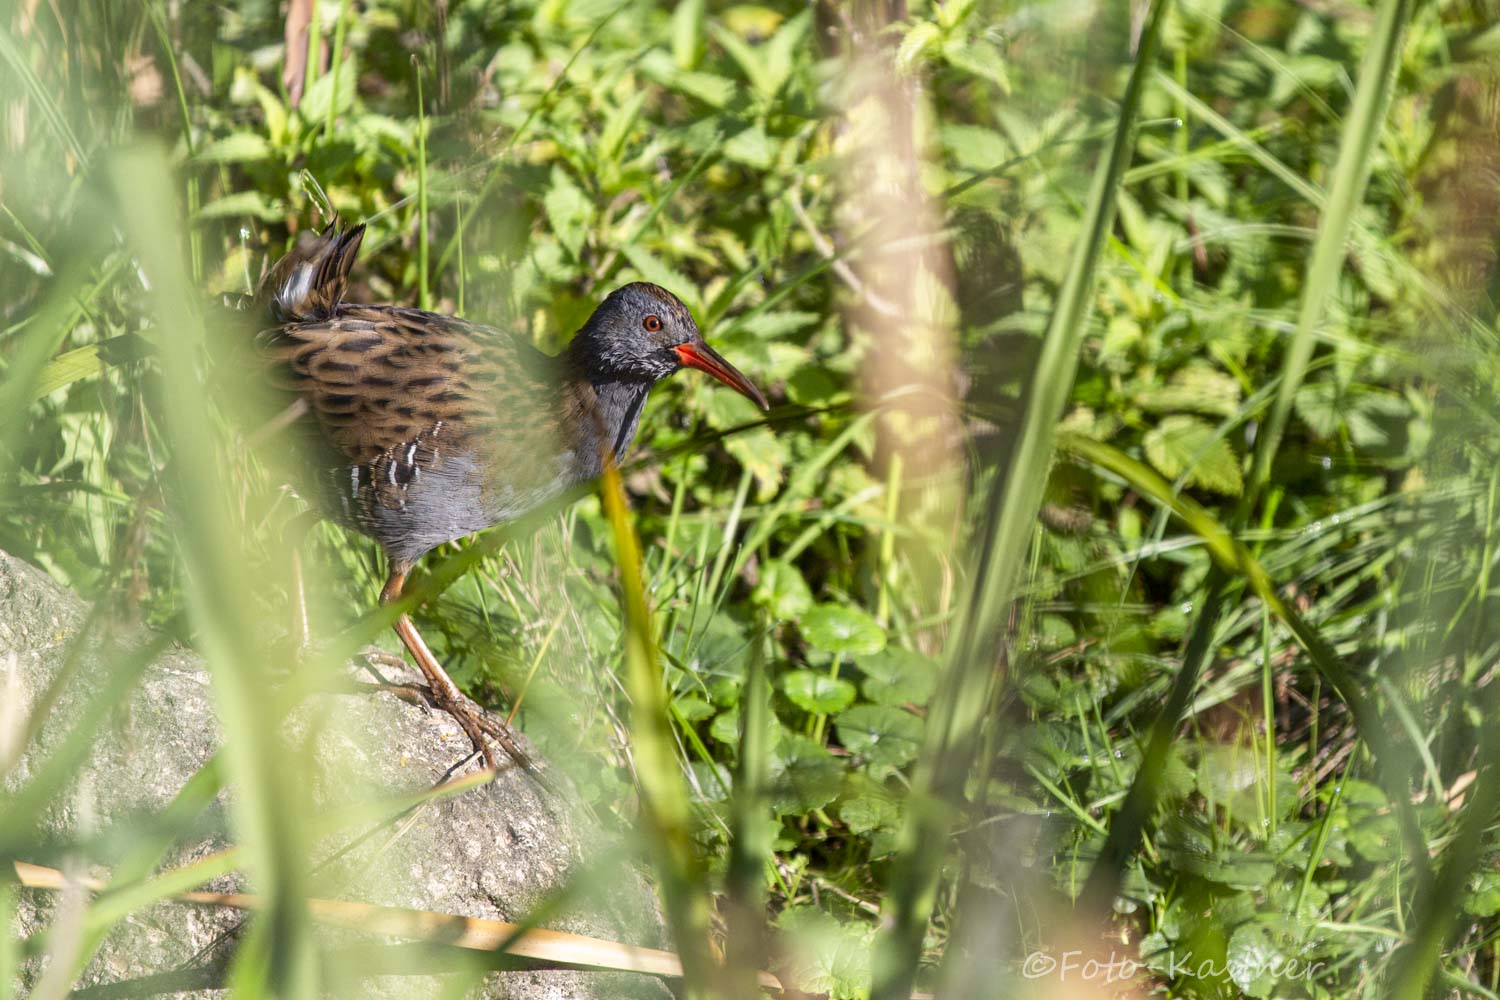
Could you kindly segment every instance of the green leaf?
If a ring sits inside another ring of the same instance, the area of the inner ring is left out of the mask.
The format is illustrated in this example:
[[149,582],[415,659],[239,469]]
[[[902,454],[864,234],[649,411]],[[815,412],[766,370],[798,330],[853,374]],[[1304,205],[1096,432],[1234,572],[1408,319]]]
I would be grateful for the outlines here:
[[859,668],[867,677],[861,687],[866,698],[878,704],[897,706],[906,704],[925,705],[935,688],[939,667],[937,663],[922,654],[898,647],[888,647],[879,653],[861,658]]
[[821,317],[816,313],[801,311],[767,311],[744,320],[738,324],[740,329],[758,338],[769,339],[784,337],[817,321]]
[[822,604],[814,608],[802,617],[799,626],[804,638],[815,648],[826,652],[857,656],[879,653],[886,646],[886,633],[865,611],[846,605]]
[[824,994],[836,1000],[868,997],[871,977],[871,940],[875,928],[863,923],[845,923],[817,908],[804,906],[786,909],[777,919],[788,959],[788,973],[799,990],[814,994]]
[[692,70],[702,57],[705,0],[686,0],[677,4],[672,16],[672,51],[675,64],[681,70]]
[[805,670],[798,670],[785,675],[781,682],[782,689],[789,699],[800,708],[811,714],[832,714],[838,712],[852,704],[856,694],[855,686],[847,680],[832,677],[820,672]]
[[944,59],[952,66],[993,83],[1004,93],[1010,94],[1011,85],[1003,56],[995,46],[984,40],[974,40],[961,44],[945,44],[943,48]]
[[1468,894],[1464,900],[1464,910],[1470,914],[1479,917],[1490,917],[1500,912],[1500,872],[1492,871],[1481,871],[1469,883]]
[[551,183],[543,201],[543,206],[554,235],[575,261],[580,259],[588,227],[593,217],[593,205],[583,190],[579,188],[570,175],[559,167],[554,166],[551,176]]
[[1217,436],[1214,428],[1202,420],[1184,415],[1168,416],[1146,434],[1143,443],[1146,456],[1152,465],[1165,476],[1174,479],[1186,473],[1184,480],[1188,485],[1200,487],[1231,496],[1238,496],[1244,487],[1239,460],[1226,440]]
[[[756,481],[756,499],[763,502],[776,495],[789,454],[786,441],[767,428],[761,427],[751,431],[737,434],[725,441],[725,450],[751,472]],[[743,412],[743,418],[734,423],[748,423],[760,415],[751,403],[738,394],[716,387],[715,395],[735,402],[731,404]]]
[[262,161],[272,157],[274,150],[270,143],[261,135],[248,132],[238,132],[207,144],[198,151],[195,160],[204,163],[241,163]]
[[698,100],[715,108],[722,108],[730,102],[739,88],[737,83],[729,78],[706,72],[680,69],[665,53],[654,49],[643,58],[640,65],[645,76],[664,87]]
[[671,268],[643,247],[635,244],[626,244],[622,249],[623,254],[643,280],[656,284],[674,293],[691,307],[698,305],[698,290],[691,280],[681,273]]
[[1148,411],[1160,413],[1194,412],[1211,416],[1232,417],[1238,410],[1241,398],[1241,387],[1237,380],[1207,364],[1189,364],[1174,374],[1166,385],[1145,388],[1136,394],[1136,403]]
[[860,705],[839,714],[835,720],[839,740],[849,750],[866,758],[871,764],[900,767],[915,759],[922,741],[923,721],[910,713],[894,707],[882,705]]
[[924,59],[927,52],[935,48],[940,40],[942,30],[935,23],[928,21],[919,21],[908,30],[897,49],[896,62],[899,69],[908,74]]
[[637,92],[626,101],[624,105],[611,111],[595,145],[595,151],[599,162],[609,162],[618,158],[627,138],[637,119],[648,95],[645,90]]
[[990,170],[1006,161],[1012,154],[1001,133],[989,128],[964,124],[946,124],[941,129],[941,142],[958,167],[974,171]]
[[99,359],[99,344],[92,344],[57,355],[41,372],[32,395],[33,399],[39,399],[68,384],[101,373],[104,368]]
[[727,711],[722,712],[715,716],[709,726],[709,734],[713,739],[722,744],[733,746],[738,744],[740,740],[740,714],[738,706]]
[[895,827],[899,822],[901,813],[898,804],[888,796],[872,795],[860,795],[842,801],[837,809],[839,817],[853,833],[864,834],[878,829]]
[[266,221],[278,221],[286,215],[283,205],[260,190],[244,190],[218,199],[202,207],[195,216],[197,220],[250,216]]
[[726,157],[756,169],[763,170],[767,169],[773,164],[776,154],[777,146],[767,135],[764,129],[759,123],[737,133],[724,144],[723,151]]
[[1322,438],[1330,437],[1336,434],[1341,422],[1338,387],[1332,381],[1321,381],[1306,384],[1298,390],[1294,402],[1295,412],[1314,434]]
[[1227,944],[1226,965],[1229,976],[1246,996],[1260,998],[1270,996],[1280,981],[1291,957],[1278,944],[1268,928],[1254,923],[1246,923],[1235,929]]
[[795,565],[778,559],[766,565],[751,596],[753,602],[767,609],[773,618],[779,621],[793,620],[806,611],[813,605],[811,592],[800,571]]
[[688,695],[674,700],[674,707],[684,720],[690,723],[698,721],[714,713],[714,708],[706,701],[695,695]]
[[334,115],[344,114],[352,108],[357,86],[356,61],[351,57],[345,59],[335,70],[319,77],[307,90],[297,108],[303,120],[321,125],[330,116],[330,104]]
[[843,780],[844,765],[822,745],[802,735],[782,730],[772,756],[770,777],[773,790],[773,807],[778,814],[802,814],[826,805],[838,792]]

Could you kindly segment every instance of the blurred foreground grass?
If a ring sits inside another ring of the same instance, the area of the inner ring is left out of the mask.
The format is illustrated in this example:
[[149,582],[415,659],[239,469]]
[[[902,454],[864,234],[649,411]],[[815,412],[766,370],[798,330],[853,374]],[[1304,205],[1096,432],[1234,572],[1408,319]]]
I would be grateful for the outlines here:
[[[213,668],[226,740],[219,780],[237,789],[235,831],[264,909],[231,977],[247,996],[359,989],[329,975],[306,928],[308,806],[273,734],[294,698],[263,699],[290,617],[285,459],[250,445],[254,390],[202,360],[242,330],[211,299],[250,290],[261,269],[328,209],[369,224],[356,296],[457,311],[557,348],[612,286],[654,280],[689,302],[709,338],[780,404],[765,421],[742,399],[683,377],[654,395],[622,482],[500,545],[470,541],[431,556],[421,627],[462,685],[515,718],[613,828],[649,830],[636,850],[658,870],[692,995],[754,994],[752,971],[772,963],[801,989],[838,996],[999,996],[1103,988],[1065,953],[1139,962],[1127,989],[1186,997],[1498,995],[1500,971],[1492,686],[1497,532],[1496,269],[1500,124],[1490,3],[1010,2],[868,7],[578,3],[246,2],[11,6],[0,13],[0,453],[0,544],[90,597],[112,629],[141,621],[193,642]],[[370,544],[324,524],[304,545],[315,635],[332,642],[314,674],[383,631],[369,614],[382,573]],[[0,857],[27,860],[39,848],[32,823],[62,784],[9,786],[0,802]],[[317,37],[286,40],[288,17],[310,8]],[[149,866],[114,873],[124,888],[148,886]],[[146,660],[121,656],[121,689]]]

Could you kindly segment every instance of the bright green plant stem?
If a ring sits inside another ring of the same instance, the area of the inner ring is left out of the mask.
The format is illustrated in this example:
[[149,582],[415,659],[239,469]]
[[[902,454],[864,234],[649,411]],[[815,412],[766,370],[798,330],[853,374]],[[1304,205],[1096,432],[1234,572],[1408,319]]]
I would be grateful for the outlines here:
[[414,55],[412,64],[417,94],[417,115],[418,119],[417,138],[418,203],[417,207],[418,225],[418,257],[417,261],[420,309],[431,310],[431,299],[429,283],[428,186],[426,140],[427,129],[420,64]]
[[342,0],[339,11],[335,31],[335,35],[330,64],[330,72],[332,76],[331,93],[323,135],[325,143],[331,138],[336,118],[339,93],[340,68],[343,61],[345,38],[351,0]]
[[600,484],[604,509],[614,537],[625,613],[626,688],[632,703],[631,718],[632,747],[643,815],[656,848],[650,853],[657,864],[663,898],[683,967],[684,981],[691,995],[704,995],[714,977],[715,964],[709,952],[709,915],[704,883],[692,841],[692,818],[687,791],[676,758],[652,618],[641,573],[641,552],[617,468],[608,462]]
[[965,787],[994,684],[994,646],[1002,635],[1017,575],[1030,544],[1049,471],[1055,429],[1071,393],[1099,260],[1114,221],[1117,188],[1130,159],[1142,90],[1155,58],[1164,2],[1153,0],[1121,105],[1113,139],[1095,171],[1082,231],[1043,341],[1010,467],[997,476],[982,517],[971,591],[950,640],[943,672],[930,709],[925,743],[913,777],[913,787],[892,873],[890,893],[883,914],[886,926],[874,948],[873,999],[906,1000],[915,980],[929,919],[934,909],[950,832],[965,803]]
[[733,995],[749,997],[761,996],[755,985],[755,971],[764,966],[766,957],[765,926],[765,872],[772,853],[768,792],[772,714],[763,640],[755,641],[747,658],[745,682],[741,697],[739,761],[731,804],[731,842],[726,884],[728,933],[725,986]]

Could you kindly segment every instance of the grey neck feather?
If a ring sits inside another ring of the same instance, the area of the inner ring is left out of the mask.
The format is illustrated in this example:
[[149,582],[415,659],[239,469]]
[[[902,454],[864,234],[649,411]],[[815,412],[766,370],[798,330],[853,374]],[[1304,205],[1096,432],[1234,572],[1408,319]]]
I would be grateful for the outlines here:
[[[643,380],[609,381],[594,383],[598,406],[597,436],[591,444],[591,456],[599,456],[607,448],[611,451],[617,464],[622,461],[636,434],[641,414],[652,384]],[[602,470],[600,460],[595,457],[586,463],[591,471],[590,479]]]

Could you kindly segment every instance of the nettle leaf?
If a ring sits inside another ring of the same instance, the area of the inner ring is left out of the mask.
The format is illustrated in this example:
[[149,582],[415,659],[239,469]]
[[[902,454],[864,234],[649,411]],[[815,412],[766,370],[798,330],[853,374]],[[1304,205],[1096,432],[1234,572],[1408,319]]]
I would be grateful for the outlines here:
[[1136,393],[1136,403],[1148,411],[1162,413],[1194,412],[1211,416],[1230,417],[1237,413],[1242,395],[1240,383],[1230,375],[1205,364],[1189,364],[1174,374],[1166,385],[1148,387]]
[[835,1000],[848,1000],[868,996],[871,985],[871,942],[876,928],[861,922],[845,923],[816,907],[793,907],[784,911],[777,919],[788,959],[788,973],[800,991],[815,994],[825,994]]
[[[724,444],[726,451],[751,472],[756,482],[756,499],[762,503],[775,495],[780,485],[789,454],[784,438],[776,436],[769,429],[762,427],[728,438]],[[721,390],[717,394],[739,400],[752,407],[748,418],[752,419],[759,414],[748,401],[732,392]]]
[[733,781],[732,774],[728,767],[718,762],[693,761],[690,765],[695,793],[704,801],[715,802],[726,801],[733,791]]
[[559,167],[553,167],[549,189],[543,199],[543,205],[552,232],[574,260],[580,259],[588,228],[593,216],[593,206],[587,195],[573,180],[570,175]]
[[202,207],[195,216],[199,219],[251,216],[267,221],[280,220],[284,215],[284,206],[263,192],[255,190],[244,190],[218,199]]
[[970,41],[945,43],[942,50],[944,59],[952,66],[993,83],[1005,93],[1010,93],[1011,86],[1003,56],[997,48],[983,39],[975,39]]
[[815,322],[820,318],[818,314],[804,311],[768,311],[741,320],[738,324],[741,329],[756,337],[770,339],[782,337],[801,329]]
[[1334,381],[1322,381],[1303,386],[1296,395],[1294,405],[1297,414],[1316,435],[1324,438],[1334,436],[1342,428],[1347,429],[1350,441],[1360,448],[1378,448],[1389,444],[1393,433],[1412,417],[1412,408],[1407,400],[1395,394],[1354,385],[1343,391]]
[[1325,381],[1306,384],[1298,390],[1294,399],[1294,409],[1301,420],[1319,437],[1329,437],[1336,433],[1340,424],[1340,416],[1338,408],[1338,388],[1333,382]]
[[1184,415],[1174,415],[1165,418],[1144,437],[1143,446],[1148,461],[1165,476],[1174,480],[1183,474],[1187,485],[1200,487],[1231,496],[1237,496],[1242,492],[1243,482],[1239,459],[1227,441],[1217,435],[1213,427],[1200,419]]
[[835,720],[839,740],[847,749],[864,757],[872,764],[899,767],[914,760],[920,748],[924,725],[921,719],[903,710],[885,705],[860,705],[839,714]]
[[1269,929],[1258,924],[1246,923],[1235,929],[1228,942],[1226,952],[1226,968],[1230,977],[1246,996],[1259,998],[1271,996],[1293,955],[1289,955],[1279,944]]
[[936,48],[941,38],[941,30],[937,24],[926,21],[921,21],[912,26],[903,38],[897,52],[896,61],[898,68],[905,73],[910,73],[925,56],[928,51]]
[[773,809],[779,814],[802,814],[824,806],[836,796],[843,781],[844,765],[822,745],[802,735],[782,730],[772,755],[770,772]]
[[198,150],[194,158],[196,162],[207,163],[233,163],[262,161],[272,157],[274,150],[269,141],[259,134],[247,132],[237,132],[208,144]]
[[812,9],[807,9],[786,21],[769,41],[763,46],[765,75],[773,89],[768,98],[785,85],[795,68],[803,37],[812,23]]
[[779,560],[767,564],[762,571],[761,577],[751,596],[753,602],[766,608],[773,618],[783,621],[794,619],[809,609],[813,603],[812,594],[799,569],[793,564]]
[[879,653],[861,658],[858,666],[866,678],[861,687],[866,698],[878,704],[897,706],[906,704],[925,705],[934,690],[939,666],[931,659],[919,653],[897,647],[888,647]]
[[787,381],[787,395],[792,402],[806,406],[814,406],[825,405],[847,391],[820,365],[808,365],[797,370]]
[[1010,150],[1004,138],[993,129],[961,124],[947,124],[942,127],[940,132],[942,143],[959,167],[977,171],[989,170],[1005,162],[1010,156]]
[[635,244],[627,244],[622,249],[623,254],[642,279],[667,289],[675,294],[691,307],[700,307],[700,301],[696,285],[682,273],[669,266],[643,247]]
[[768,169],[774,161],[776,153],[776,143],[769,138],[761,125],[757,124],[736,134],[724,144],[723,151],[726,157],[756,169],[763,170]]
[[1391,393],[1372,391],[1361,391],[1354,395],[1353,404],[1347,409],[1346,418],[1352,444],[1362,448],[1377,448],[1390,444],[1392,432],[1412,416],[1412,407],[1403,397]]
[[870,655],[881,651],[886,646],[886,633],[868,614],[857,608],[843,605],[823,604],[814,608],[802,617],[799,627],[805,639],[815,648],[826,652],[856,656]]
[[855,686],[849,681],[839,678],[834,678],[822,673],[808,670],[798,670],[785,675],[781,682],[782,690],[792,702],[805,711],[814,714],[832,714],[838,712],[852,704],[856,694]]
[[334,114],[344,114],[352,108],[357,86],[357,68],[355,59],[351,56],[344,58],[336,69],[321,76],[308,88],[297,109],[304,120],[316,124],[324,122],[327,118],[332,104]]
[[666,53],[655,48],[643,58],[639,65],[645,76],[664,87],[703,102],[715,108],[722,108],[732,100],[738,87],[735,81],[725,77],[702,71],[680,69]]

